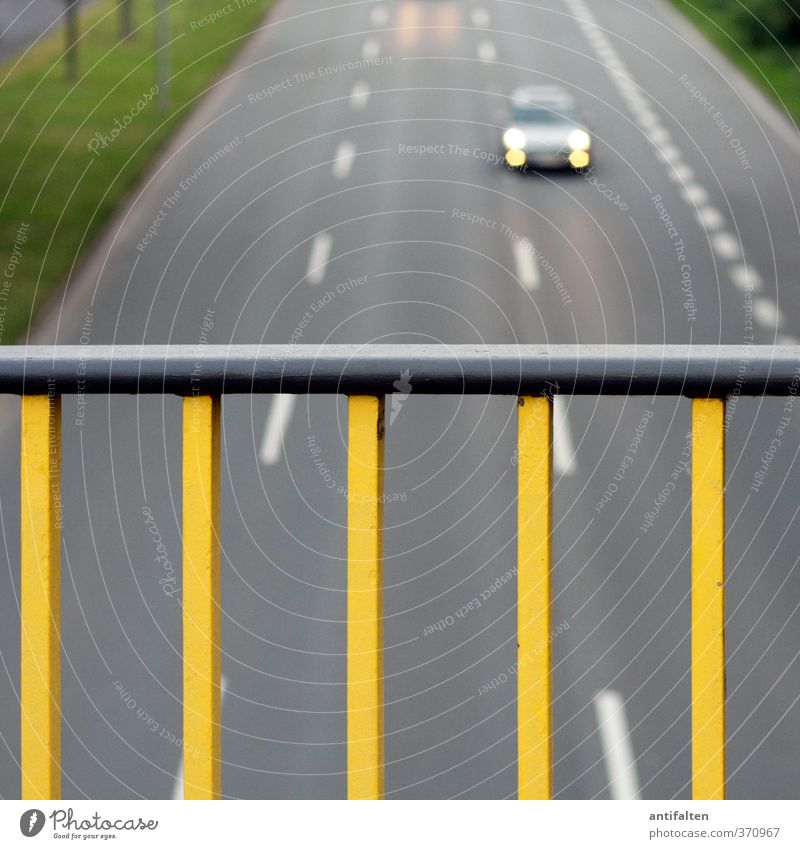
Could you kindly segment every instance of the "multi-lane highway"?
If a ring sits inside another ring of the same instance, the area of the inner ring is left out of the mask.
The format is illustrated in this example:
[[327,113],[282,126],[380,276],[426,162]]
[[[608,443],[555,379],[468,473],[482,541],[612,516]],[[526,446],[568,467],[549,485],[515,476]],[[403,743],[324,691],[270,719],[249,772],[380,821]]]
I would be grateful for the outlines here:
[[[791,126],[659,0],[368,0],[279,0],[229,74],[214,88],[30,337],[66,343],[376,342],[381,343],[785,343],[800,338],[799,140]],[[670,399],[557,399],[554,571],[555,789],[561,798],[690,796],[688,402]],[[389,797],[512,797],[516,794],[515,399],[417,397],[409,373],[406,393],[392,402],[387,433],[386,514],[386,784]],[[223,529],[223,794],[230,797],[341,797],[346,794],[345,697],[346,405],[341,397],[228,398],[224,405]],[[180,403],[177,398],[90,398],[84,407],[64,399],[63,660],[65,797],[171,797],[181,772],[180,549]],[[728,424],[728,792],[731,797],[796,797],[800,789],[796,742],[800,726],[799,411],[779,400],[731,403]],[[513,87],[530,83],[563,85],[574,95],[594,131],[594,169],[587,174],[519,175],[496,165]],[[3,404],[1,501],[4,540],[1,575],[0,795],[18,796],[18,426],[13,398]],[[608,757],[628,727],[630,745]]]

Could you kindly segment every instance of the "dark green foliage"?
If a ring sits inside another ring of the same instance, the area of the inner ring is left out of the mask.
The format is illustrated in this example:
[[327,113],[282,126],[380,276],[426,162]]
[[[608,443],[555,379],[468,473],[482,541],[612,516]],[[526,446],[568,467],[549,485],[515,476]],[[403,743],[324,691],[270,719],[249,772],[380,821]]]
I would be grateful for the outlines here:
[[706,14],[733,39],[743,45],[792,44],[800,43],[800,0],[706,0],[706,2],[690,0],[697,8]]

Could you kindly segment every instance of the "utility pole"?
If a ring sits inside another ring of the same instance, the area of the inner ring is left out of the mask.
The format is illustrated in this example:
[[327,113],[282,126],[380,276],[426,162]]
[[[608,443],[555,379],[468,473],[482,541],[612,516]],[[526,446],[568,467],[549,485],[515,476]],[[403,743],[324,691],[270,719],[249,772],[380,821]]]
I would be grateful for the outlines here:
[[65,26],[66,38],[65,61],[65,76],[68,81],[76,81],[78,74],[78,49],[77,45],[79,36],[78,27],[78,12],[79,0],[65,0],[66,4],[66,19]]
[[131,36],[133,27],[132,22],[132,18],[133,0],[119,0],[120,12],[120,37],[123,41]]
[[170,105],[169,88],[169,55],[168,51],[169,27],[167,0],[155,0],[156,20],[155,19],[156,79],[158,87],[157,103],[160,111],[167,111]]

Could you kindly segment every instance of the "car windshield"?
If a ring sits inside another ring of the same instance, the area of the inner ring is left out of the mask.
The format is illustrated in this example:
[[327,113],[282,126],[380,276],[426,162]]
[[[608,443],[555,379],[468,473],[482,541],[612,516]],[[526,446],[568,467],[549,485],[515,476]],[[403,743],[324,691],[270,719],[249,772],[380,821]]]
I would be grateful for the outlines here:
[[530,123],[553,124],[561,123],[571,120],[572,116],[569,109],[565,109],[558,112],[542,107],[533,105],[515,107],[513,115],[514,121],[521,123]]

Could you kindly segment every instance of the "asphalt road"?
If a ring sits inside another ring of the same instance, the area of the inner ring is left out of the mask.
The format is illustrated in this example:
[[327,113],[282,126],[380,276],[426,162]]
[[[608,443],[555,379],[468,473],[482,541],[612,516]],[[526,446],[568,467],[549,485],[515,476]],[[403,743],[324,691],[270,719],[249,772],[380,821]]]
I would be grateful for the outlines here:
[[[217,87],[36,331],[36,341],[109,342],[767,343],[796,341],[798,323],[800,144],[790,128],[659,0],[455,1],[328,3],[321,0],[280,0],[228,78]],[[555,789],[563,799],[639,793],[646,798],[690,797],[688,401],[561,398],[556,439],[554,624],[566,623],[554,637]],[[386,602],[387,795],[394,797],[512,797],[516,794],[515,615],[515,527],[515,399],[414,397],[412,374],[408,397],[397,402],[387,433]],[[223,793],[229,797],[342,797],[346,794],[345,693],[346,410],[343,398],[230,398],[224,404],[223,535]],[[75,399],[64,400],[63,688],[65,797],[171,797],[181,770],[180,556],[180,410],[177,398],[91,398],[80,426]],[[728,793],[733,798],[800,796],[796,742],[800,725],[800,592],[797,463],[800,417],[780,401],[738,401],[728,409]],[[496,164],[511,88],[533,82],[566,85],[591,121],[596,168],[588,175],[511,173]],[[13,399],[3,406],[2,548],[0,641],[5,672],[0,690],[0,794],[18,795],[18,426]],[[633,771],[613,776],[597,718],[618,697],[629,730]],[[175,572],[159,563],[143,511],[155,521]],[[482,604],[463,617],[455,613],[477,597]]]
[[[5,0],[0,7],[0,60],[8,58],[21,51],[41,38],[63,27],[66,3],[62,0]],[[79,0],[82,10],[97,0]]]

